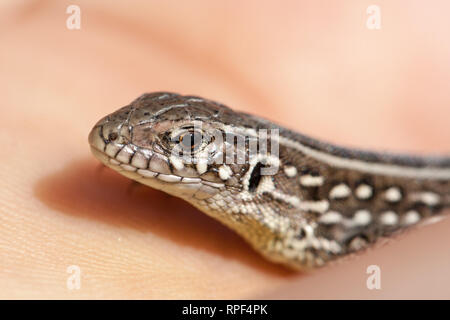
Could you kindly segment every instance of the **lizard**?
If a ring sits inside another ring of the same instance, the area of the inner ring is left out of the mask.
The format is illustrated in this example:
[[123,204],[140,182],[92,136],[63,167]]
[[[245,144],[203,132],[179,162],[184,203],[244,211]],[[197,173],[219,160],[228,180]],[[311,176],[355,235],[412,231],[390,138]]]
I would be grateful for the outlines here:
[[133,180],[183,199],[238,233],[258,252],[268,260],[285,265],[296,270],[310,270],[362,251],[385,239],[417,225],[441,217],[450,204],[450,156],[415,156],[351,149],[323,142],[281,126],[263,118],[237,111],[215,101],[191,95],[184,95],[168,92],[145,93],[129,104],[99,120],[89,134],[89,142],[93,155],[108,167]]

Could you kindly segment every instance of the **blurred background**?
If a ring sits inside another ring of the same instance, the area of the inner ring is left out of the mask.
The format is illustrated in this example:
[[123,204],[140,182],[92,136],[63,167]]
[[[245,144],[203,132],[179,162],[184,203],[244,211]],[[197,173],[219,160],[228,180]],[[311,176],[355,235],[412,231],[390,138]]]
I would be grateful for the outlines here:
[[[372,1],[358,0],[336,1],[102,1],[2,0],[0,6],[0,191],[0,297],[5,298],[280,298],[450,298],[450,280],[446,274],[450,265],[448,221],[406,235],[393,244],[362,256],[353,262],[322,270],[314,275],[299,275],[264,261],[234,234],[183,202],[148,188],[130,188],[129,181],[105,169],[101,170],[89,152],[86,135],[97,120],[131,101],[142,93],[161,90],[203,96],[226,104],[233,108],[257,114],[309,135],[342,145],[371,149],[407,152],[448,154],[450,150],[450,20],[448,16],[450,5],[447,1]],[[383,272],[383,290],[371,291],[366,288],[366,266],[375,262]],[[80,267],[82,288],[73,290],[66,286],[72,264]],[[368,10],[374,4],[378,11]],[[76,27],[77,11],[80,24]]]

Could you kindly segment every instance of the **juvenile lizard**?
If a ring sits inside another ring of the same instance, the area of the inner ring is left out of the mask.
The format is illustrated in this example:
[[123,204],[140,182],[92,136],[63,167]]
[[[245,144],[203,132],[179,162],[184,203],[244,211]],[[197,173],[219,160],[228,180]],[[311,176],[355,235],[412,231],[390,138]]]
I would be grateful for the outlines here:
[[143,94],[131,103],[98,121],[88,136],[93,154],[107,166],[136,181],[184,199],[205,213],[217,219],[238,233],[266,258],[300,270],[321,266],[332,260],[365,249],[381,239],[442,214],[445,207],[450,207],[450,157],[419,157],[394,155],[346,149],[318,141],[252,115],[237,112],[219,103],[194,96],[186,96],[165,92]]

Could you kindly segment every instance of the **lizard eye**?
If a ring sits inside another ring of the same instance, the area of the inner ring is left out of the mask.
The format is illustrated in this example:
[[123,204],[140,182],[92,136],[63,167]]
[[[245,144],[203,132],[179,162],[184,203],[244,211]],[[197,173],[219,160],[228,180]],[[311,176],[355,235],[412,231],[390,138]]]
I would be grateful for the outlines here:
[[203,138],[202,133],[198,131],[193,130],[181,134],[178,138],[178,142],[180,143],[183,149],[190,152],[195,151],[198,149],[202,142]]

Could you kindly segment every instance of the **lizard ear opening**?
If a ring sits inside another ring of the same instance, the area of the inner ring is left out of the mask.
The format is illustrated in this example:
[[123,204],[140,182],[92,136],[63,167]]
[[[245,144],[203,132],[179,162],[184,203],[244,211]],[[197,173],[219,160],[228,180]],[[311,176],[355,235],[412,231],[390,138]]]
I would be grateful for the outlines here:
[[254,192],[258,186],[262,177],[261,172],[261,168],[265,166],[260,162],[258,162],[254,167],[250,176],[249,183],[249,190],[250,192]]

